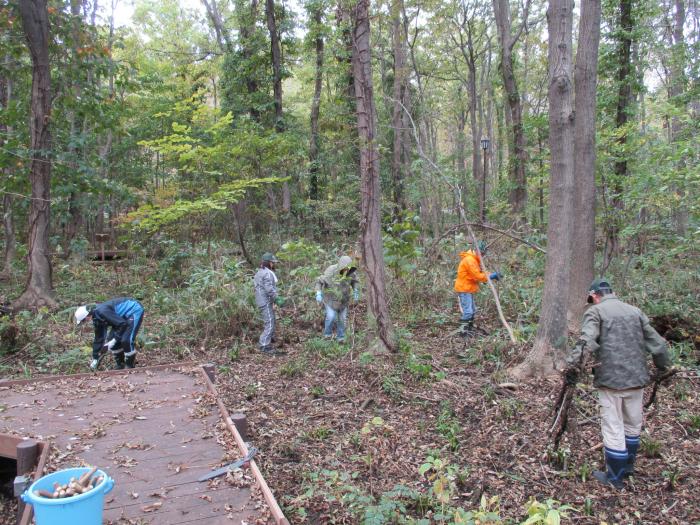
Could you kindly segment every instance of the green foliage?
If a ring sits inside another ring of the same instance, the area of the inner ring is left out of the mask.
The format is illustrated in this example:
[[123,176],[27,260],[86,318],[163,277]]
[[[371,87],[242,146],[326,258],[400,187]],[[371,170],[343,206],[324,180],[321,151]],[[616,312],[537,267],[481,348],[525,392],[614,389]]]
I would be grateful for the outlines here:
[[298,358],[296,359],[291,359],[283,365],[280,369],[280,374],[284,377],[289,378],[293,378],[302,376],[306,371],[308,364],[306,360],[302,358]]
[[239,202],[249,190],[256,189],[268,184],[279,183],[284,179],[276,178],[264,178],[232,182],[222,185],[214,193],[209,196],[190,201],[184,200],[177,200],[169,205],[163,206],[147,204],[128,214],[126,220],[135,231],[144,231],[148,233],[152,233],[178,223],[183,220],[199,219],[203,215],[210,215],[219,212],[226,212],[229,205]]
[[387,266],[391,268],[396,276],[403,278],[415,271],[417,267],[417,262],[422,256],[422,249],[418,243],[420,236],[420,218],[416,215],[406,217],[403,221],[396,221],[386,228],[386,233],[383,237],[384,251],[384,256]]
[[567,516],[566,512],[574,508],[567,505],[562,505],[557,501],[553,499],[548,499],[544,502],[539,502],[535,499],[531,499],[527,510],[528,518],[520,525],[560,525],[562,519]]
[[459,439],[462,430],[461,425],[452,408],[446,401],[441,404],[441,410],[437,420],[436,431],[447,440],[450,449],[454,452],[458,450],[460,446]]
[[654,439],[647,435],[642,435],[640,441],[640,452],[644,455],[651,458],[660,457],[662,446],[660,442]]

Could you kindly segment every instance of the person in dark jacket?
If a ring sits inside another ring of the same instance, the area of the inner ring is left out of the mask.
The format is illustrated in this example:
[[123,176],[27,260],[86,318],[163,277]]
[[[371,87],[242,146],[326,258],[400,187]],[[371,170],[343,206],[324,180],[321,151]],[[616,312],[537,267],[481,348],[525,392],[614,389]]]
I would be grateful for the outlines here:
[[255,299],[256,305],[260,311],[263,322],[263,330],[260,336],[259,343],[261,352],[270,355],[274,355],[279,353],[273,348],[273,341],[275,334],[275,327],[276,321],[275,317],[274,304],[282,305],[283,299],[278,296],[277,285],[278,279],[274,271],[275,265],[279,260],[271,253],[265,253],[262,257],[261,264],[254,277],[254,283]]
[[[142,323],[144,312],[143,306],[135,299],[125,297],[115,298],[95,306],[91,305],[84,305],[77,308],[74,315],[77,326],[89,317],[92,318],[94,328],[93,359],[90,365],[92,369],[96,369],[101,350],[104,346],[113,353],[117,369],[134,368],[136,351],[134,342]],[[110,329],[109,337],[106,335]]]
[[637,308],[618,299],[606,279],[595,279],[589,288],[588,302],[592,304],[584,314],[580,339],[567,358],[567,381],[574,384],[580,368],[582,353],[587,350],[595,355],[594,384],[598,390],[602,432],[607,472],[594,471],[593,475],[600,482],[619,488],[623,487],[623,478],[632,474],[639,445],[643,419],[643,390],[650,378],[647,368],[647,358],[650,354],[656,367],[662,373],[671,365],[666,342],[651,325],[647,316]]

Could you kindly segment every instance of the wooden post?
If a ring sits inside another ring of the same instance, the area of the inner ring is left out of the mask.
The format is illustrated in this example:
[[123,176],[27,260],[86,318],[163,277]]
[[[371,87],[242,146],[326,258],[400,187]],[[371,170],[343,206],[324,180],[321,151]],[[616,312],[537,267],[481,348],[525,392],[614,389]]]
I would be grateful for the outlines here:
[[[25,475],[33,471],[36,463],[38,452],[38,445],[36,441],[32,440],[26,440],[16,444],[16,472],[17,476]],[[18,497],[18,506],[16,523],[19,524],[23,515],[25,508],[25,503]]]
[[216,383],[216,369],[214,364],[212,363],[209,363],[202,365],[202,367],[204,371],[207,375],[212,383]]
[[105,238],[108,237],[108,234],[103,233],[99,233],[95,235],[98,239],[99,244],[100,248],[100,258],[103,263],[104,263],[105,259],[105,251],[104,246]]
[[243,441],[247,441],[247,420],[245,414],[240,413],[236,413],[231,416],[232,422],[238,431]]

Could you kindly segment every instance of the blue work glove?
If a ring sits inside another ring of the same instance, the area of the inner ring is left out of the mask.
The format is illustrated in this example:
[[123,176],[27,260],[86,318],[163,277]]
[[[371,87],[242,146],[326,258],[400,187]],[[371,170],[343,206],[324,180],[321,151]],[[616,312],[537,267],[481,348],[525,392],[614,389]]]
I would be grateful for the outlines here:
[[319,289],[316,293],[316,300],[319,304],[322,303],[323,299],[323,295],[321,291]]
[[495,280],[497,281],[501,279],[502,275],[500,272],[494,272],[490,274],[489,277],[491,280]]
[[355,302],[359,301],[360,296],[360,292],[359,289],[354,289],[353,292],[353,297]]

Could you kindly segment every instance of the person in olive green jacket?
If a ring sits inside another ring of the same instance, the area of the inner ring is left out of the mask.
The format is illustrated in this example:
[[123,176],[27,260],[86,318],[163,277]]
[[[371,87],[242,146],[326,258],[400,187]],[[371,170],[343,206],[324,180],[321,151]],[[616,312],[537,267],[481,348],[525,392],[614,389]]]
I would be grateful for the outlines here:
[[324,305],[326,314],[323,334],[325,338],[332,338],[335,326],[337,341],[342,343],[345,339],[345,325],[351,294],[356,303],[359,299],[359,285],[356,273],[356,268],[351,257],[345,255],[340,257],[338,263],[327,267],[323,274],[318,278],[316,285],[316,302]]
[[650,355],[661,373],[671,366],[666,342],[651,325],[647,316],[637,308],[618,299],[606,279],[597,279],[590,286],[588,300],[592,305],[584,314],[581,333],[579,340],[568,356],[567,381],[574,384],[579,371],[583,351],[590,351],[595,355],[594,384],[598,389],[602,432],[607,472],[596,471],[592,474],[598,481],[619,488],[623,487],[623,478],[632,474],[639,444],[643,418],[643,389],[650,379],[646,359]]

